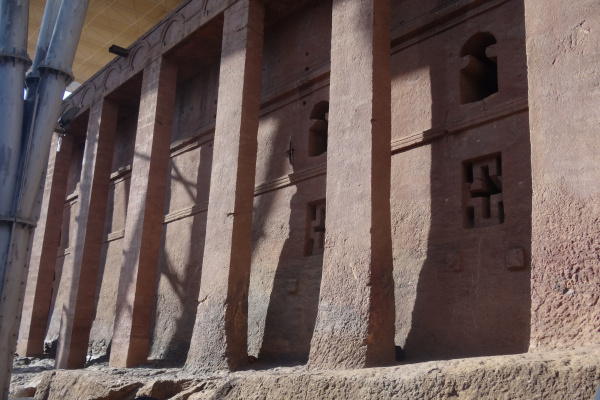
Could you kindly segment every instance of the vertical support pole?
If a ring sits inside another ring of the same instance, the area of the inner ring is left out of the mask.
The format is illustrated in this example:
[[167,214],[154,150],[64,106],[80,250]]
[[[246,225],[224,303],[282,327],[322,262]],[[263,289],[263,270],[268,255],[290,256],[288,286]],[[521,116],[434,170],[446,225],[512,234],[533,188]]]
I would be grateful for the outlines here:
[[95,304],[95,297],[107,204],[114,143],[118,112],[118,107],[106,98],[91,107],[85,146],[80,183],[80,190],[74,237],[74,248],[72,261],[64,267],[64,285],[70,288],[70,293],[62,309],[60,330],[57,349],[56,368],[65,369],[82,368],[85,363]]
[[248,296],[251,256],[251,233],[257,145],[257,136],[261,88],[264,10],[261,0],[240,0],[225,11],[222,53],[220,71],[217,113],[206,235],[198,310],[186,366],[187,371],[202,369],[237,369],[247,361],[247,328]]
[[359,368],[393,363],[394,357],[394,311],[390,211],[391,118],[390,103],[390,0],[333,0],[329,127],[326,200],[327,216],[323,271],[317,320],[311,344],[309,367],[332,369]]
[[148,355],[159,252],[163,220],[171,136],[177,80],[177,66],[164,58],[158,58],[144,70],[141,101],[136,138],[124,239],[123,261],[120,277],[116,312],[110,360],[110,367],[131,367],[146,363]]
[[44,343],[52,294],[52,284],[56,263],[56,256],[59,242],[69,167],[73,140],[71,136],[64,136],[62,140],[60,151],[56,151],[59,134],[55,132],[50,149],[48,168],[45,183],[40,218],[37,225],[34,236],[29,269],[17,345],[17,353],[22,356],[39,357],[43,355]]
[[15,230],[25,230],[26,234],[17,236],[27,236],[31,227],[16,226],[16,222],[9,220],[15,216],[15,205],[20,186],[19,175],[21,164],[23,115],[24,107],[23,94],[25,74],[31,63],[27,53],[27,45],[29,0],[21,1],[0,0],[0,179],[0,400],[8,399],[8,396],[20,310],[22,302],[22,292],[26,269],[22,263],[14,262],[15,255],[26,255],[26,242],[17,247],[10,243],[15,236]]
[[[6,218],[14,215],[14,207],[19,185],[19,175],[21,162],[23,114],[24,107],[23,94],[25,74],[31,63],[27,54],[27,45],[29,1],[16,2],[5,0],[0,0],[0,123],[2,130],[0,137],[0,216]],[[0,223],[0,305],[3,301],[3,283],[9,259],[9,247],[12,231],[12,222],[2,219]],[[0,349],[6,345],[2,342],[4,338],[0,335]],[[0,362],[2,362],[2,354],[0,354]],[[0,363],[0,369],[5,367]],[[1,308],[0,316],[3,316]]]

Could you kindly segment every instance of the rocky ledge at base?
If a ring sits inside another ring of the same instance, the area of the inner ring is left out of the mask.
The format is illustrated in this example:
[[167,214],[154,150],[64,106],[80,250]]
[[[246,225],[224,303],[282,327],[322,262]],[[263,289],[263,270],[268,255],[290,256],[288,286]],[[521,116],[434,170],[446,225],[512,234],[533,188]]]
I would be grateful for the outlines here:
[[52,360],[16,359],[9,397],[33,397],[40,400],[52,399],[72,400],[132,400],[137,397],[148,396],[161,400],[238,399],[452,399],[592,399],[600,382],[600,347],[575,350],[450,360],[398,365],[394,367],[341,371],[312,371],[303,366],[260,369],[260,363],[255,364],[255,369],[231,373],[225,372],[191,376],[180,369],[151,367],[124,369],[111,368],[99,362],[82,370],[49,370]]

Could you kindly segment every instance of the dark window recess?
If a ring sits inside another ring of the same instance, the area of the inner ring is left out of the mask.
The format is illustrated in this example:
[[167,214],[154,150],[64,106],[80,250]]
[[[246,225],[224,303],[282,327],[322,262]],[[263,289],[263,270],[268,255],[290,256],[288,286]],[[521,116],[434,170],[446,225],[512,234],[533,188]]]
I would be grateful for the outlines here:
[[504,223],[504,209],[502,187],[502,167],[501,154],[497,153],[473,160],[463,162],[464,191],[463,189],[463,224],[465,228],[482,228]]
[[305,256],[321,255],[324,251],[325,229],[325,220],[326,216],[325,199],[324,199],[308,204],[307,211],[307,227],[306,232],[305,253],[304,251]]
[[327,151],[328,131],[328,123],[329,101],[322,101],[314,105],[309,118],[313,121],[309,131],[308,156],[313,157],[321,155]]
[[485,32],[476,34],[469,39],[462,48],[460,54],[463,64],[460,74],[461,105],[482,100],[498,91],[497,57],[495,54],[493,45],[497,43],[495,37],[489,33]]

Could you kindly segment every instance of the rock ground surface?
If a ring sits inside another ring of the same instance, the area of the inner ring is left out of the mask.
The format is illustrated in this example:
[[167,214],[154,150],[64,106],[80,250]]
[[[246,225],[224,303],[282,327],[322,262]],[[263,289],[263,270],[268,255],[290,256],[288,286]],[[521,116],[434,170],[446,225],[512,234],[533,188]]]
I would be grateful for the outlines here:
[[214,399],[450,399],[592,399],[600,381],[600,347],[575,350],[450,360],[400,365],[392,367],[342,371],[311,371],[302,366],[268,368],[257,362],[252,370],[191,375],[178,368],[166,368],[156,365],[127,369],[109,368],[106,362],[91,363],[83,370],[53,370],[53,359],[15,358],[10,394],[11,398],[32,397],[36,399],[129,400],[139,396],[151,396],[158,399],[187,400]]

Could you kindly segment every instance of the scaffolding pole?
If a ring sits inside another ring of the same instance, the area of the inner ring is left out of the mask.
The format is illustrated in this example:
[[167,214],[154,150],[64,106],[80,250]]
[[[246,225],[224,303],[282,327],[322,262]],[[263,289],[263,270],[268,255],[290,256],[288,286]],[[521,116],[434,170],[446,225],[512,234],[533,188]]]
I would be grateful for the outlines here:
[[[24,123],[27,132],[19,129],[20,143],[26,143],[26,146],[21,145],[20,164],[16,169],[22,171],[20,182],[18,182],[10,227],[10,242],[5,263],[0,265],[5,271],[0,300],[0,368],[0,400],[7,399],[18,329],[27,270],[29,244],[34,220],[38,217],[33,214],[47,165],[49,149],[54,128],[60,109],[63,94],[67,86],[72,80],[71,69],[88,6],[90,0],[63,0],[56,17],[49,16],[48,21],[56,20],[45,56],[36,57],[39,80],[36,90],[26,96],[31,99],[36,99],[36,105],[32,107],[33,115],[25,115],[24,119],[33,123]],[[20,96],[22,105],[24,73],[20,77]],[[9,0],[0,0],[4,5],[17,3]],[[25,12],[25,26],[27,23],[27,13]],[[40,43],[43,50],[45,43]]]

